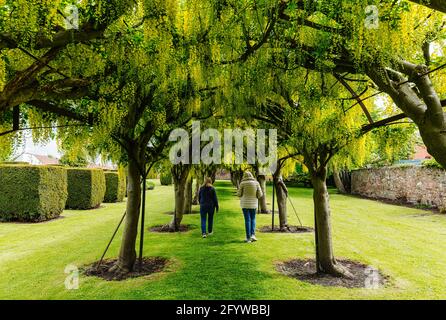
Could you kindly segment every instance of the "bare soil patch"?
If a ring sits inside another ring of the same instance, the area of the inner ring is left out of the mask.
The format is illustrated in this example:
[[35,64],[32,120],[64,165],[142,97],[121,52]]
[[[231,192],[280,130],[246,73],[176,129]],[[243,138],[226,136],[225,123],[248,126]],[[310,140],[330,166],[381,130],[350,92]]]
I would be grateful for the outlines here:
[[84,274],[88,276],[93,276],[101,278],[108,281],[121,281],[126,279],[146,276],[163,271],[167,265],[169,261],[167,258],[161,257],[150,257],[148,258],[143,258],[143,262],[141,268],[139,264],[139,260],[136,261],[132,272],[126,273],[110,272],[110,268],[114,266],[117,260],[115,259],[108,259],[103,261],[99,268],[97,267],[98,261],[88,266],[84,270]]
[[[191,213],[185,214],[183,215],[187,215],[185,216],[190,215],[199,214],[200,212],[199,210],[195,209],[193,209]],[[172,215],[173,217],[174,213],[173,211],[166,211],[168,212],[163,213],[167,215]]]
[[356,261],[348,260],[337,260],[337,262],[345,268],[348,269],[353,276],[353,278],[337,277],[325,274],[318,274],[316,271],[316,267],[315,260],[311,259],[293,259],[293,260],[282,262],[276,264],[276,269],[283,274],[293,278],[313,284],[331,287],[360,288],[380,288],[386,285],[389,281],[389,277],[383,274],[378,270],[372,267]]
[[267,233],[309,233],[314,231],[314,229],[310,227],[300,226],[288,226],[288,228],[284,229],[280,229],[279,227],[275,227],[273,231],[271,227],[272,226],[264,226],[259,229],[260,232]]
[[183,232],[187,232],[195,228],[194,227],[193,225],[182,225],[180,226],[178,231],[175,231],[170,228],[169,224],[165,224],[167,225],[159,225],[150,227],[149,230],[150,232],[163,233]]

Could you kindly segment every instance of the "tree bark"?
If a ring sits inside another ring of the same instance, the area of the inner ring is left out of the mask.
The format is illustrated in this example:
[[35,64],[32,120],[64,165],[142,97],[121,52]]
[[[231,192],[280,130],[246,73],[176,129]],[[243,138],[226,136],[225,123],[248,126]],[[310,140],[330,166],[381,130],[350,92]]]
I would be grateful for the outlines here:
[[191,214],[192,212],[192,202],[193,192],[192,188],[193,180],[193,176],[189,173],[188,178],[187,176],[186,184],[185,189],[186,187],[185,194],[184,213],[185,214]]
[[231,171],[231,180],[233,185],[238,189],[242,179],[243,175],[243,171],[240,169],[238,169],[234,171]]
[[267,199],[266,179],[265,175],[258,175],[257,178],[258,181],[262,190],[263,195],[259,200],[259,213],[266,213],[264,214],[270,213],[267,206]]
[[199,204],[199,201],[198,196],[199,190],[204,181],[203,176],[199,171],[198,174],[196,174],[196,181],[194,195],[193,199],[192,204],[197,205]]
[[122,240],[119,256],[116,265],[112,267],[113,271],[117,271],[123,273],[127,273],[133,270],[136,259],[136,252],[135,247],[138,231],[138,224],[141,201],[141,191],[140,174],[137,161],[134,159],[129,159],[128,170],[127,194],[128,198],[126,206],[126,215]]
[[288,228],[287,213],[287,196],[285,188],[284,190],[283,182],[280,181],[280,174],[275,174],[273,177],[273,182],[275,186],[275,190],[277,202],[278,207],[279,217],[280,230],[284,231]]
[[240,169],[236,171],[235,178],[236,185],[237,189],[239,189],[241,182],[243,178],[243,171]]
[[340,176],[340,174],[338,170],[334,170],[333,173],[333,175],[336,187],[341,194],[346,194],[347,192],[342,180]]
[[351,194],[351,172],[347,169],[339,171],[339,175],[345,189],[347,194]]
[[214,182],[215,184],[216,176],[217,168],[213,166],[212,166],[206,170],[206,176],[210,178],[211,178],[213,184]]
[[315,223],[316,251],[317,269],[318,273],[323,273],[341,277],[351,277],[350,273],[337,263],[334,257],[332,241],[331,216],[329,204],[329,197],[326,183],[327,167],[323,168],[319,168],[317,172],[311,172],[311,179],[314,191],[313,194],[314,207]]
[[[417,126],[423,141],[426,146],[429,153],[446,169],[446,120],[441,101],[437,93],[427,72],[428,68],[425,66],[415,65],[405,61],[401,61],[399,71],[408,76],[409,81],[394,71],[386,69],[381,66],[372,66],[367,70],[367,74],[377,85],[381,90],[389,95],[395,103]],[[411,82],[416,83],[416,88],[411,87]]]
[[174,183],[175,197],[175,204],[174,215],[172,220],[170,224],[170,228],[174,231],[178,231],[184,214],[185,202],[186,184],[190,169],[189,165],[178,164],[178,165],[173,166],[172,171],[172,175]]

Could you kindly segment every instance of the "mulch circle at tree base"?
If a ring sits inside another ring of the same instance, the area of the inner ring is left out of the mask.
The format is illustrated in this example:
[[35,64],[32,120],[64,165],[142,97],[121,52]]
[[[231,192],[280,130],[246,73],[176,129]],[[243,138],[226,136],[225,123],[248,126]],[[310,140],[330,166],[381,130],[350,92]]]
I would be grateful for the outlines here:
[[187,232],[195,228],[191,225],[180,225],[179,230],[175,231],[171,228],[169,224],[165,224],[167,225],[159,225],[150,227],[149,230],[151,232],[164,233],[183,232]]
[[280,229],[279,227],[275,227],[273,232],[271,226],[264,226],[259,229],[260,232],[267,233],[309,233],[314,231],[314,229],[310,227],[300,226],[288,226],[288,227],[284,229]]
[[[198,210],[192,210],[192,212],[190,213],[184,213],[185,216],[192,215],[200,214],[200,211]],[[168,211],[164,213],[167,215],[172,215],[175,213],[172,211]]]
[[353,278],[339,277],[326,274],[320,274],[316,273],[316,265],[314,259],[295,259],[276,264],[276,269],[283,274],[296,279],[313,284],[331,287],[360,288],[383,288],[389,281],[389,277],[383,274],[378,270],[372,267],[356,261],[346,260],[337,260],[337,262],[349,271],[353,276]]
[[149,275],[160,272],[164,270],[168,263],[168,259],[163,257],[151,257],[149,258],[143,258],[142,268],[140,270],[139,261],[138,259],[135,263],[134,270],[128,273],[124,273],[110,272],[110,268],[114,266],[117,260],[115,259],[108,259],[103,261],[99,268],[97,268],[97,262],[90,265],[85,268],[84,274],[88,276],[95,276],[104,279],[108,281],[120,281],[132,278],[140,277]]

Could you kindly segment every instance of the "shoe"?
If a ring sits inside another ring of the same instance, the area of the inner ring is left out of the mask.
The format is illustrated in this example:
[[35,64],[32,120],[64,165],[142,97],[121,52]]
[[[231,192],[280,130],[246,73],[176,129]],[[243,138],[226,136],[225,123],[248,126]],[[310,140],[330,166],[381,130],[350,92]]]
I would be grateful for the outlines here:
[[210,236],[214,235],[213,234],[213,232],[211,232],[207,234]]
[[203,233],[202,238],[207,238],[207,236],[208,235],[204,234]]
[[254,242],[258,240],[255,235],[252,235],[251,237],[251,241],[253,241]]
[[252,242],[251,239],[247,239],[246,238],[245,243],[251,243]]

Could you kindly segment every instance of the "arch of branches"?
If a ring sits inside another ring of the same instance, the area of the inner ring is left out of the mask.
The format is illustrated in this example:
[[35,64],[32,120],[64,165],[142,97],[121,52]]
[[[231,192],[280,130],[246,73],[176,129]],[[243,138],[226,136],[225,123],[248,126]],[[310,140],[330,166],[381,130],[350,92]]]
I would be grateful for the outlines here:
[[[136,241],[141,210],[141,183],[153,167],[168,156],[170,131],[176,128],[190,129],[192,120],[199,120],[213,128],[260,126],[278,129],[279,155],[274,181],[286,171],[291,159],[302,164],[309,172],[314,190],[317,271],[341,276],[348,275],[337,263],[332,250],[330,215],[326,182],[328,170],[359,164],[383,148],[399,153],[401,141],[412,136],[416,127],[429,151],[441,165],[446,166],[446,125],[443,108],[446,104],[445,58],[441,53],[446,39],[444,1],[408,1],[378,0],[369,2],[378,8],[378,29],[368,28],[370,13],[362,0],[287,0],[237,1],[217,0],[201,1],[153,0],[71,1],[77,7],[77,28],[68,27],[64,7],[69,1],[20,1],[2,0],[0,6],[0,157],[6,157],[20,140],[22,130],[33,129],[34,138],[44,140],[56,135],[63,149],[74,154],[86,149],[126,166],[128,177],[128,198],[122,243],[118,260],[112,271],[123,273],[131,271],[136,261]],[[201,177],[216,170],[211,167],[176,165],[172,169],[176,187],[176,211],[171,226],[176,229],[181,222],[184,195],[190,188],[191,168]],[[235,177],[240,173],[240,167],[231,167]]]

